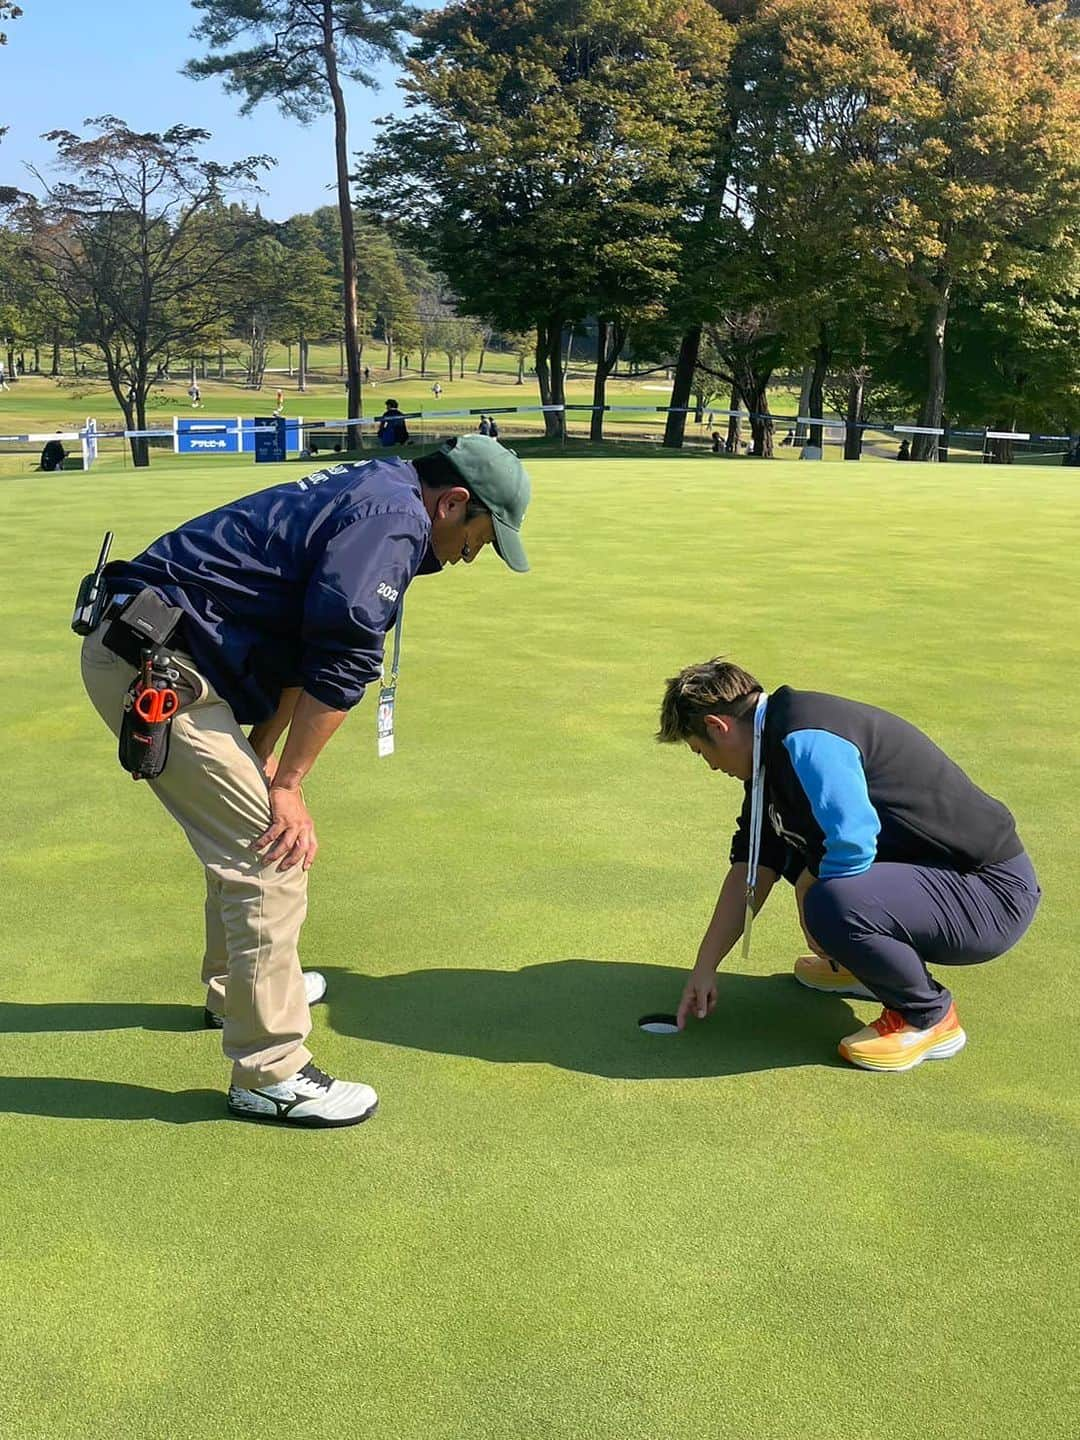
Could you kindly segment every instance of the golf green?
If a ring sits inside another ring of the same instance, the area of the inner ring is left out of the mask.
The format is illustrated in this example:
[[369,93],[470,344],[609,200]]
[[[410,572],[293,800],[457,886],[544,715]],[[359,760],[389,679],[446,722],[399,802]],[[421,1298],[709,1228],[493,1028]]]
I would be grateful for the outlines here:
[[[1068,1334],[1075,1332],[1077,818],[1080,500],[1070,471],[657,458],[537,459],[526,539],[534,570],[515,577],[490,555],[409,590],[395,757],[376,760],[374,708],[365,700],[325,752],[306,790],[321,836],[302,957],[331,980],[311,1041],[319,1065],[380,1090],[381,1114],[359,1130],[297,1133],[227,1120],[219,1037],[200,1028],[202,876],[177,827],[116,766],[114,745],[82,694],[70,604],[107,526],[126,555],[188,516],[299,470],[157,457],[149,473],[116,468],[0,480],[5,853],[0,1121],[3,1321],[0,1435],[16,1440],[240,1440],[282,1433],[327,1440],[823,1440],[842,1436],[1046,1440],[1075,1435]],[[777,891],[755,929],[751,959],[729,957],[714,1018],[675,1037],[639,1033],[638,1016],[674,1008],[725,867],[738,786],[652,738],[664,679],[683,663],[726,652],[766,682],[838,691],[904,713],[1014,810],[1046,893],[1032,932],[1008,958],[948,975],[970,1043],[957,1058],[893,1077],[843,1067],[836,1041],[876,1013],[873,1005],[803,991],[789,976],[800,940],[789,890]]]

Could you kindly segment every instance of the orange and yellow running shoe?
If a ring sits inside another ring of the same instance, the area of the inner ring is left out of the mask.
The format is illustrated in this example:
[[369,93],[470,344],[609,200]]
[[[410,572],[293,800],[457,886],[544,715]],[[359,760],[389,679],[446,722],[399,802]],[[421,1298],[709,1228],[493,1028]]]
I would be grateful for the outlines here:
[[876,998],[853,973],[841,966],[834,967],[829,961],[812,954],[797,957],[794,967],[794,977],[801,984],[810,989],[840,995],[871,999]]
[[908,1024],[898,1012],[886,1009],[872,1024],[843,1039],[839,1045],[839,1053],[844,1059],[861,1068],[877,1071],[900,1072],[910,1070],[925,1060],[948,1058],[961,1050],[966,1042],[966,1035],[959,1023],[955,1007],[950,1005],[949,1011],[939,1022],[927,1029],[919,1029]]

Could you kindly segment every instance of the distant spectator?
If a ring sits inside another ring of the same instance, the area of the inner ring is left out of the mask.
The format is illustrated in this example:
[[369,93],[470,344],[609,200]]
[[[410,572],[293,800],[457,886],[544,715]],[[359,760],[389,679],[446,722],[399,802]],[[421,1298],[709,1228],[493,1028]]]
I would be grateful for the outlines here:
[[335,442],[332,448],[335,453],[340,453],[342,450],[342,446],[340,442]]
[[193,380],[188,388],[188,392],[192,408],[201,408],[201,392],[197,382]]
[[478,431],[481,435],[490,436],[490,423],[488,419],[485,415],[481,415],[480,421],[478,427]]
[[489,433],[492,438],[498,438],[499,434],[499,429],[494,416],[489,416]]
[[1080,440],[1076,441],[1071,450],[1066,453],[1063,464],[1069,467],[1076,467],[1080,468]]
[[385,403],[385,410],[378,423],[377,438],[380,445],[387,448],[408,443],[409,437],[405,420],[401,414],[397,400],[389,399]]
[[443,389],[440,382],[436,381],[432,386],[432,394],[436,400],[440,399],[443,392]]
[[40,470],[51,472],[63,469],[67,453],[61,441],[57,439],[52,439],[45,444],[41,453],[40,462]]
[[722,452],[722,438],[719,431],[713,430],[711,436],[711,450],[713,454],[718,454]]
[[276,390],[274,416],[280,416],[284,411],[284,396],[283,391],[280,387]]
[[897,461],[909,461],[911,458],[911,449],[909,440],[906,437],[901,443],[897,456]]
[[370,371],[369,367],[365,366],[363,370],[363,377],[364,383],[370,383]]
[[6,391],[8,388],[4,361],[0,361],[0,391]]

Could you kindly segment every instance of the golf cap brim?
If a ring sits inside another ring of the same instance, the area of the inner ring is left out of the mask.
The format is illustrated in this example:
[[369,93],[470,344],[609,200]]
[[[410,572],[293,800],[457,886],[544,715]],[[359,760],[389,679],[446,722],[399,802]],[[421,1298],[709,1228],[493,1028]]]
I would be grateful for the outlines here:
[[518,573],[526,573],[530,569],[521,539],[519,530],[511,527],[492,512],[492,518],[495,535],[494,542],[496,551],[509,568]]
[[529,568],[520,533],[524,517],[531,495],[530,479],[518,456],[493,437],[471,434],[446,443],[441,450],[475,499],[487,508],[492,517],[495,550],[507,566],[517,573],[527,572]]

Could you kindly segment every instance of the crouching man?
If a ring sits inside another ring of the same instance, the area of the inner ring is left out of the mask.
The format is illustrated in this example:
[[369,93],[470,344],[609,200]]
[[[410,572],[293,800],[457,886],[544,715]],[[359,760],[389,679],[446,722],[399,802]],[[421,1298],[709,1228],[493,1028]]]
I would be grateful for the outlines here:
[[950,994],[927,967],[985,963],[1018,943],[1032,921],[1041,893],[1009,810],[977,787],[922,731],[891,713],[836,696],[781,687],[769,696],[755,678],[734,664],[718,659],[686,668],[666,684],[658,740],[684,743],[712,769],[744,782],[744,801],[731,848],[731,865],[678,1009],[680,1029],[691,1015],[703,1020],[716,1007],[716,968],[742,935],[751,891],[755,914],[796,851],[805,866],[796,886],[801,916],[816,953],[797,962],[795,977],[812,988],[875,998],[885,1007],[879,1019],[840,1041],[840,1056],[865,1070],[899,1071],[956,1054],[967,1041]]

